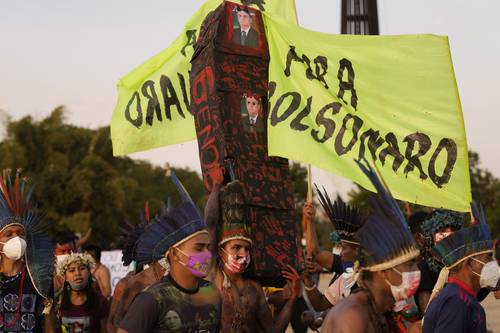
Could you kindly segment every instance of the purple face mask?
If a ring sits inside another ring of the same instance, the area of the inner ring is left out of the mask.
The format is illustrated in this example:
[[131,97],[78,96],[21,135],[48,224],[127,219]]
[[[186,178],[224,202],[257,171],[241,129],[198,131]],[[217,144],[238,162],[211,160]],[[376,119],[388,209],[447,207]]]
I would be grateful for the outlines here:
[[183,254],[188,258],[186,263],[178,261],[183,265],[195,276],[201,278],[205,278],[208,274],[212,257],[211,251],[207,251],[196,253],[192,255],[189,255],[177,248],[177,250]]

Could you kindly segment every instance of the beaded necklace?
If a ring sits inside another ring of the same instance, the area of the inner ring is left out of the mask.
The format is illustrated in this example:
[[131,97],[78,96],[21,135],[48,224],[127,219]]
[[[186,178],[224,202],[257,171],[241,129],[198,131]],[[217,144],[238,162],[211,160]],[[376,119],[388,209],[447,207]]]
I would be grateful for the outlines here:
[[[4,321],[3,313],[2,315],[0,312],[0,322],[3,326],[4,327],[10,328],[11,327],[16,323],[18,319],[21,306],[23,291],[25,279],[26,271],[27,270],[23,269],[21,275],[21,279],[20,286],[18,294],[18,298],[17,303],[18,301],[17,308],[13,321],[9,323]],[[19,274],[16,274],[9,282],[15,281],[14,280],[19,277]]]

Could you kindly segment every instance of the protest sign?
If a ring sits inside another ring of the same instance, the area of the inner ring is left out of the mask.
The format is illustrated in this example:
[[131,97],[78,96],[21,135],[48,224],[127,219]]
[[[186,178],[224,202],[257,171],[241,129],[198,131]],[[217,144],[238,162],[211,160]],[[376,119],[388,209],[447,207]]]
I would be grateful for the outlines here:
[[[151,58],[121,79],[118,84],[118,99],[111,121],[111,133],[113,148],[113,154],[117,156],[188,141],[196,138],[194,120],[190,108],[190,93],[189,74],[191,67],[191,58],[193,54],[193,47],[198,37],[201,25],[207,14],[219,6],[224,0],[208,0],[200,8],[187,22],[181,35],[167,48]],[[294,0],[242,0],[233,2],[246,5],[285,19],[294,22],[296,18]]]
[[268,138],[269,155],[280,156],[311,164],[343,176],[370,190],[375,190],[356,164],[354,160],[365,158],[377,167],[395,198],[432,207],[442,207],[459,211],[470,211],[471,196],[466,138],[460,102],[447,37],[431,35],[383,36],[332,35],[310,31],[268,15],[264,15],[270,52]]
[[133,262],[130,266],[123,266],[121,258],[122,258],[122,250],[115,250],[113,251],[103,251],[101,254],[101,263],[107,267],[110,271],[111,281],[111,288],[112,292],[113,292],[119,280],[127,275],[129,271],[134,271],[135,267]]

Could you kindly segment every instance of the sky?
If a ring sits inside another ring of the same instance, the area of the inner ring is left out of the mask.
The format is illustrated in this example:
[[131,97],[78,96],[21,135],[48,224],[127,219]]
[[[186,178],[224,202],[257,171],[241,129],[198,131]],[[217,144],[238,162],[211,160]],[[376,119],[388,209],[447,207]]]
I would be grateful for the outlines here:
[[[180,33],[185,22],[203,2],[202,0],[144,0],[140,1],[122,0],[66,0],[22,1],[0,0],[0,108],[15,119],[28,115],[41,119],[50,113],[56,106],[65,105],[68,111],[67,120],[71,123],[92,128],[108,125],[117,97],[116,84],[121,77],[146,60],[169,45]],[[479,152],[483,166],[500,178],[500,152],[498,146],[500,142],[500,78],[500,47],[497,15],[500,11],[500,1],[496,0],[378,0],[380,33],[385,35],[427,33],[449,36],[452,54],[463,110],[469,148]],[[336,34],[340,32],[340,0],[296,0],[300,25],[309,29]],[[200,172],[196,142],[192,142],[131,155],[135,158],[148,160],[159,165],[187,166]],[[351,187],[351,182],[327,172],[313,168],[313,180],[326,186],[328,190],[345,194]]]

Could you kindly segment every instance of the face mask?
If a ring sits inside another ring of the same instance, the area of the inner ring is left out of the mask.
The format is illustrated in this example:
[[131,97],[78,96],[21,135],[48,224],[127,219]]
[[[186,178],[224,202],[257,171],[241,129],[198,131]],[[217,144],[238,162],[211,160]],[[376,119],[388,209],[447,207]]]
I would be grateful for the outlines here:
[[341,254],[342,248],[340,247],[333,247],[332,252],[335,255],[340,256]]
[[10,239],[6,242],[0,244],[4,244],[2,252],[9,258],[13,260],[17,260],[21,258],[24,255],[26,248],[27,245],[25,240],[17,236]]
[[82,291],[87,287],[88,281],[88,280],[80,283],[75,283],[67,281],[73,291]]
[[188,258],[187,263],[179,262],[187,268],[191,273],[197,277],[201,278],[205,278],[208,274],[210,266],[212,256],[211,252],[207,250],[207,251],[196,253],[192,255],[188,255],[181,250],[177,248],[177,250],[183,254]]
[[485,288],[489,287],[494,288],[497,286],[498,281],[500,277],[500,268],[497,262],[493,260],[486,263],[472,257],[472,259],[484,265],[481,271],[480,275],[473,271],[473,273],[480,276],[480,284],[481,288]]
[[250,254],[245,255],[247,256],[242,256],[230,254],[228,253],[224,250],[222,250],[223,252],[227,254],[227,262],[225,262],[225,265],[231,272],[236,273],[243,273],[249,265],[251,260],[250,255]]
[[392,294],[396,302],[407,299],[413,296],[416,292],[419,286],[421,277],[421,273],[419,270],[408,272],[400,272],[394,268],[391,268],[395,271],[402,276],[402,283],[398,286],[393,286],[387,279],[386,281],[389,285],[391,289]]

